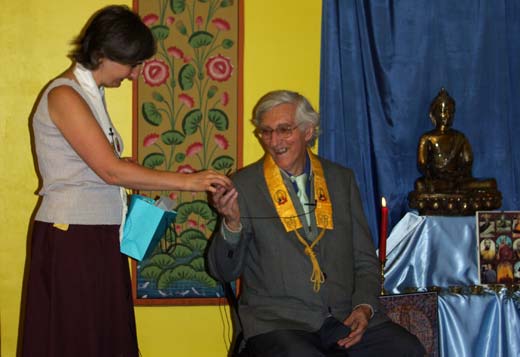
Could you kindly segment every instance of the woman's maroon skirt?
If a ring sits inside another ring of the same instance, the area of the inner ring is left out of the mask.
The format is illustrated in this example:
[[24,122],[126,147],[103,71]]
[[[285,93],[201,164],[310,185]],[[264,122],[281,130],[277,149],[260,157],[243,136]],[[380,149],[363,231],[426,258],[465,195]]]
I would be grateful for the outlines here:
[[119,252],[119,225],[70,225],[67,232],[56,228],[51,224],[36,221],[32,233],[30,269],[27,289],[22,356],[27,357],[82,357],[129,357],[139,356],[138,349],[129,270],[127,257]]

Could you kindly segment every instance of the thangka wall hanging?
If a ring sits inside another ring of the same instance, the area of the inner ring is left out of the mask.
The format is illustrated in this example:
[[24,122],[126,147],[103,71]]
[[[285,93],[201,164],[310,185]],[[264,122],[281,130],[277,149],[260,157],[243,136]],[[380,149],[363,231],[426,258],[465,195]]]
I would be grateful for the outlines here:
[[[136,0],[133,7],[151,29],[157,41],[157,55],[143,64],[141,77],[134,84],[133,156],[142,165],[155,169],[186,173],[209,169],[228,174],[241,166],[242,134],[242,47],[243,27],[242,2],[237,0]],[[169,304],[204,305],[221,303],[224,295],[221,286],[207,274],[203,255],[210,237],[217,224],[217,214],[211,209],[205,193],[153,191],[140,191],[139,194],[153,197],[167,197],[173,200],[177,215],[171,226],[147,258],[139,262],[133,261],[133,289],[135,305]]]

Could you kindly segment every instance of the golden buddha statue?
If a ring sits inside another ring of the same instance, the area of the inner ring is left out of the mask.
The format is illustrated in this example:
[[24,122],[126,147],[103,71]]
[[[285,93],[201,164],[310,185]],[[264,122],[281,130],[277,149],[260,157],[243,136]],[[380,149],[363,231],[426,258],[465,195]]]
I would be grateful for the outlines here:
[[418,146],[417,159],[418,167],[423,176],[416,180],[414,190],[409,195],[409,207],[418,209],[420,214],[437,215],[472,215],[478,210],[499,208],[501,204],[501,194],[497,189],[496,179],[477,179],[472,176],[473,153],[470,144],[464,134],[452,128],[455,110],[455,102],[443,87],[431,104],[429,116],[436,128],[421,136]]

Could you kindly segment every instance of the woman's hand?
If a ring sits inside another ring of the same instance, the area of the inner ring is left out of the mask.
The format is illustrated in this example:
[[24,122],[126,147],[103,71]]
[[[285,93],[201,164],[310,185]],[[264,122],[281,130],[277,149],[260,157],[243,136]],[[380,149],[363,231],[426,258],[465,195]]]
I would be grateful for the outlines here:
[[202,171],[190,174],[186,174],[185,178],[186,184],[185,191],[199,191],[197,192],[207,191],[212,193],[216,192],[219,187],[221,187],[227,190],[231,189],[233,185],[230,179],[226,176],[217,172],[210,170]]

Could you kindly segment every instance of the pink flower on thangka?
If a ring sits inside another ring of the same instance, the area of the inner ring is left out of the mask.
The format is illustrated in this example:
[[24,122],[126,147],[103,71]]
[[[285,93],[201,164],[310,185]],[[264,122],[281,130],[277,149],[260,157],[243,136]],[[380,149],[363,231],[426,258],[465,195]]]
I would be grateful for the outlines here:
[[212,22],[216,27],[218,30],[222,31],[226,31],[230,30],[231,26],[230,25],[226,20],[219,18],[215,18]]
[[159,138],[159,135],[155,133],[153,133],[146,136],[143,141],[143,146],[146,147],[153,145]]
[[180,173],[184,173],[188,174],[196,172],[196,171],[191,165],[187,164],[188,165],[180,165],[177,170],[176,172]]
[[190,96],[184,93],[183,93],[178,96],[178,97],[181,103],[182,103],[189,108],[193,108],[194,104],[194,99]]
[[209,58],[206,64],[207,73],[211,79],[221,82],[226,81],[231,77],[232,72],[233,68],[230,58],[220,55]]
[[199,226],[200,229],[204,231],[206,229],[206,225],[203,223],[202,222]]
[[187,63],[191,61],[192,57],[190,56],[184,56],[183,60],[185,64],[186,63]]
[[196,24],[198,27],[202,26],[203,22],[203,18],[201,16],[197,16],[196,20]]
[[190,228],[194,228],[198,226],[197,222],[195,220],[191,219],[190,218],[187,222],[187,223]]
[[153,14],[148,14],[143,17],[142,20],[144,24],[150,27],[151,26],[155,24],[159,19],[159,17],[155,14],[151,13]]
[[166,20],[167,25],[171,25],[175,22],[175,18],[172,16],[168,16]]
[[177,234],[181,234],[179,233],[182,232],[182,226],[178,224],[176,225],[175,226],[175,230]]
[[225,91],[221,94],[221,98],[220,100],[223,106],[226,106],[228,104],[229,100],[229,95],[227,91]]
[[177,59],[180,59],[184,57],[184,54],[182,50],[174,46],[172,46],[167,49],[167,53],[171,56]]
[[200,142],[195,142],[188,147],[186,151],[186,156],[190,157],[191,156],[195,155],[201,151],[203,150],[203,144]]
[[176,200],[177,198],[177,193],[173,192],[169,194],[169,198],[172,200]]
[[143,70],[143,76],[145,83],[151,86],[159,86],[165,83],[169,77],[169,67],[165,63],[165,62],[159,59],[153,59],[144,63]]
[[215,134],[215,136],[214,138],[216,143],[220,148],[225,150],[229,147],[229,143],[225,136],[220,134]]

